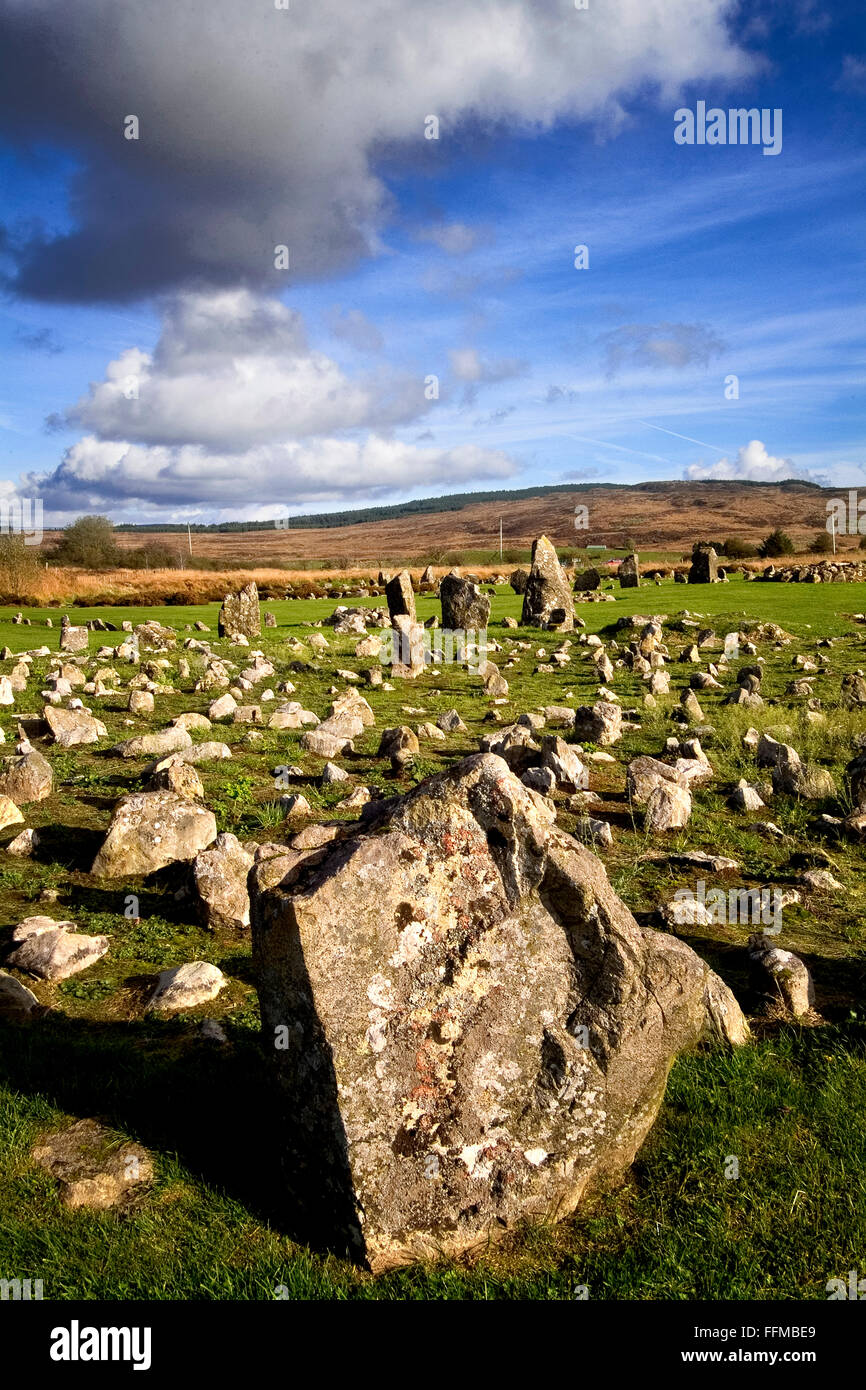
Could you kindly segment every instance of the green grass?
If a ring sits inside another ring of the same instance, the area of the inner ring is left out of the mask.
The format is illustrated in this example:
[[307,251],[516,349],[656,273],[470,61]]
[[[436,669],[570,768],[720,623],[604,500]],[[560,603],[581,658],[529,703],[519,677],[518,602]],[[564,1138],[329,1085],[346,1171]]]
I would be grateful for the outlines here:
[[[737,577],[723,587],[651,586],[616,594],[617,603],[578,605],[589,632],[606,630],[623,614],[697,612],[721,635],[748,620],[776,621],[798,639],[778,653],[766,643],[765,708],[744,713],[722,704],[723,691],[698,696],[715,733],[705,746],[718,775],[709,789],[697,792],[691,822],[668,846],[726,852],[744,866],[724,886],[793,885],[803,866],[794,856],[810,846],[815,863],[830,861],[846,892],[785,910],[781,944],[802,954],[814,974],[824,1024],[800,1028],[763,1024],[755,1044],[731,1056],[706,1050],[678,1059],[659,1120],[624,1187],[586,1202],[574,1218],[555,1227],[527,1227],[481,1255],[373,1278],[291,1242],[281,1206],[267,1067],[258,1042],[258,1013],[247,934],[205,931],[182,895],[183,872],[168,870],[146,882],[95,884],[87,872],[118,795],[140,785],[144,760],[122,761],[105,750],[186,710],[206,710],[211,698],[173,675],[178,694],[158,697],[156,720],[129,719],[124,691],[91,702],[110,730],[102,746],[49,752],[56,778],[53,797],[27,809],[27,824],[42,829],[43,845],[31,862],[0,856],[0,945],[20,918],[41,910],[110,936],[110,953],[69,982],[32,986],[51,1011],[28,1027],[0,1027],[0,1277],[42,1278],[47,1298],[270,1298],[278,1284],[298,1298],[569,1298],[584,1283],[594,1298],[824,1298],[826,1280],[863,1263],[866,1232],[866,1033],[863,1016],[866,879],[858,847],[817,839],[809,828],[817,813],[840,808],[776,798],[766,812],[792,838],[775,842],[755,832],[752,818],[727,811],[724,798],[740,776],[756,773],[740,742],[745,727],[789,728],[788,741],[832,772],[840,788],[856,734],[866,733],[866,712],[842,710],[838,694],[842,675],[865,664],[864,630],[844,615],[866,610],[866,585],[747,584]],[[244,725],[221,725],[193,739],[218,738],[232,745],[233,759],[199,768],[220,827],[245,838],[286,840],[272,768],[297,762],[310,779],[298,785],[320,820],[346,816],[336,804],[361,782],[393,795],[478,747],[488,707],[473,676],[451,665],[386,690],[366,690],[377,720],[344,761],[352,782],[322,789],[317,779],[322,762],[300,751],[298,733],[263,729],[261,743],[248,744]],[[54,1183],[28,1160],[37,1137],[71,1117],[98,1116],[152,1151],[158,1172],[153,1188],[123,1214],[64,1211]],[[651,846],[624,798],[624,763],[638,752],[660,753],[676,695],[645,711],[641,679],[618,670],[612,683],[626,706],[641,708],[643,724],[614,748],[618,765],[597,764],[592,776],[614,828],[615,844],[604,856],[612,882],[642,923],[696,874],[642,858]],[[494,597],[491,634],[531,645],[506,674],[511,686],[502,721],[547,704],[592,702],[598,684],[577,638],[567,668],[535,675],[536,649],[558,646],[558,635],[501,629],[503,616],[520,617],[521,599],[501,588]],[[334,638],[324,658],[286,651],[285,641],[333,612],[334,599],[267,603],[279,626],[263,631],[260,647],[279,661],[272,685],[289,676],[303,705],[325,715],[337,665],[355,670],[354,638]],[[167,1022],[143,1016],[158,971],[191,959],[211,960],[230,980],[214,1003]],[[453,706],[469,731],[423,747],[418,765],[400,781],[376,755],[382,727],[431,719]],[[690,928],[687,939],[749,1003],[744,947],[749,926]],[[791,657],[827,635],[840,638],[814,688],[828,716],[826,727],[810,725],[784,688],[795,675]],[[156,619],[180,631],[200,617],[216,632],[217,605],[194,608],[75,609],[72,619]],[[58,648],[59,610],[29,610],[32,627],[14,625],[11,609],[0,611],[0,646]],[[0,709],[7,746],[15,742],[17,718],[42,707],[37,679],[13,707]],[[203,1017],[220,1018],[231,1040],[223,1050],[200,1041],[195,1030]],[[93,634],[90,652],[123,639],[118,634]],[[672,664],[672,686],[678,692],[692,669]],[[421,597],[419,617],[439,612],[436,599]],[[739,1159],[740,1178],[724,1177],[729,1155]],[[292,674],[286,664],[301,657],[312,668]],[[569,830],[575,819],[560,807],[560,823]]]

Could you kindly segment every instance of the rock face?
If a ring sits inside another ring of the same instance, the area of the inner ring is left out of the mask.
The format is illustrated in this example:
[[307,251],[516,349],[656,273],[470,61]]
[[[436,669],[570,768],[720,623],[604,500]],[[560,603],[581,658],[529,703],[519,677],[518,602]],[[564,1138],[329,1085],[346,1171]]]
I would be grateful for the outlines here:
[[688,583],[714,583],[720,581],[717,554],[712,546],[706,546],[700,545],[693,550],[692,562],[688,576]]
[[439,595],[442,607],[442,628],[452,631],[480,631],[486,629],[488,625],[491,604],[488,596],[481,593],[477,584],[449,573],[441,581]]
[[542,536],[534,541],[532,551],[532,565],[524,593],[521,625],[567,631],[574,630],[574,605],[570,584],[559,562],[555,548],[546,536]]
[[705,997],[710,971],[686,945],[670,935],[641,929],[611,888],[600,860],[554,825],[554,811],[492,754],[467,758],[394,803],[391,821],[375,833],[356,833],[299,865],[290,852],[257,864],[250,875],[254,956],[265,1036],[286,1094],[284,1149],[286,1181],[311,1227],[378,1270],[413,1259],[472,1247],[524,1218],[566,1217],[593,1183],[623,1175],[655,1119],[673,1057],[708,1028]]
[[518,567],[510,576],[508,581],[509,585],[516,594],[520,595],[524,594],[529,576],[529,571]]
[[258,590],[255,582],[252,581],[238,592],[231,592],[225,596],[218,617],[218,634],[220,638],[242,636],[251,639],[261,634],[261,623]]
[[52,794],[53,776],[50,764],[38,751],[34,750],[20,756],[4,759],[0,773],[0,794],[9,798],[18,806],[43,800]]
[[639,587],[639,557],[636,553],[623,559],[618,568],[617,573],[621,588]]
[[91,872],[98,877],[143,876],[174,862],[191,860],[217,838],[216,820],[212,812],[171,792],[139,792],[122,798],[116,806],[105,840],[94,861]]

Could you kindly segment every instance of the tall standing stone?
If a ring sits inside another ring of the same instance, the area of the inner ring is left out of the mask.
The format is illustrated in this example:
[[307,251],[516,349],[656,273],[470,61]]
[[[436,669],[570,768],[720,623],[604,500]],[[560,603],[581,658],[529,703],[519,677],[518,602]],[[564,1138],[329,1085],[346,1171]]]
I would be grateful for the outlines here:
[[385,593],[392,625],[396,616],[407,616],[415,623],[416,617],[415,598],[410,574],[407,570],[403,570],[389,581],[386,586]]
[[534,540],[532,551],[532,564],[525,590],[521,622],[523,626],[546,628],[565,631],[574,630],[574,603],[568,578],[559,562],[555,548],[546,535]]
[[639,587],[639,556],[635,553],[623,559],[618,568],[618,576],[621,588]]
[[261,635],[261,623],[258,592],[256,582],[252,581],[238,592],[231,592],[225,596],[218,616],[218,634],[220,638],[226,637],[230,638],[241,635],[251,639]]
[[688,576],[688,583],[711,583],[720,582],[717,554],[712,546],[699,545],[693,550],[692,563]]

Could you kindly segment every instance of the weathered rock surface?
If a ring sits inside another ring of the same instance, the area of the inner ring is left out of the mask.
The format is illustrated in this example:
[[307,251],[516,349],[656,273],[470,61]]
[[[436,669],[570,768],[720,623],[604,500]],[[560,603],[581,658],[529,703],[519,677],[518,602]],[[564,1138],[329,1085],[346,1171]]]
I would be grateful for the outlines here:
[[161,972],[156,989],[147,1007],[147,1011],[156,1011],[164,1013],[173,1013],[198,1006],[215,998],[228,982],[222,972],[210,962],[195,961]]
[[147,1151],[137,1144],[126,1142],[93,1119],[84,1119],[45,1138],[32,1152],[32,1160],[59,1181],[61,1200],[67,1208],[109,1209],[125,1202],[139,1185],[152,1181],[154,1167]]
[[191,860],[217,838],[216,820],[212,812],[171,792],[139,792],[122,798],[115,808],[105,841],[96,856],[91,871],[96,877],[143,876],[174,862]]
[[490,598],[481,592],[477,584],[453,574],[448,574],[441,581],[439,595],[442,607],[442,628],[452,631],[483,631],[488,625],[491,605]]
[[248,927],[250,922],[247,877],[253,862],[253,856],[245,850],[235,835],[222,832],[211,847],[199,853],[193,863],[193,877],[198,898],[199,912],[205,926],[212,928],[227,928],[242,929]]
[[612,745],[620,739],[622,730],[622,709],[612,702],[602,700],[591,706],[578,706],[574,714],[574,730],[577,738],[581,741],[594,742],[602,746]]
[[90,936],[75,932],[73,922],[59,922],[46,917],[27,918],[14,929],[12,943],[18,943],[15,950],[7,957],[7,963],[45,980],[62,980],[81,971],[103,956],[109,948],[109,939],[105,936]]
[[23,823],[24,818],[15,802],[9,797],[5,795],[0,795],[0,830],[4,829],[11,825],[19,824]]
[[52,794],[53,784],[53,776],[50,764],[45,757],[35,750],[20,756],[4,759],[0,773],[0,794],[7,796],[19,806],[43,800]]
[[48,727],[51,738],[60,748],[66,748],[81,744],[88,744],[96,742],[107,733],[106,725],[83,709],[70,710],[57,706],[47,705],[43,712],[43,718]]
[[525,587],[521,621],[521,625],[567,631],[574,630],[574,603],[570,584],[559,562],[555,548],[545,535],[533,541],[531,570]]
[[617,574],[621,588],[640,587],[639,557],[636,553],[624,558],[618,567]]
[[705,999],[709,969],[682,941],[639,926],[610,886],[600,860],[555,827],[552,807],[518,782],[498,756],[473,755],[393,804],[393,817],[376,833],[356,833],[302,862],[276,850],[250,874],[254,955],[266,1042],[272,1049],[277,1029],[286,1040],[273,1054],[286,1095],[285,1179],[312,1226],[378,1268],[472,1246],[528,1217],[564,1217],[592,1184],[623,1175],[656,1117],[672,1058],[709,1028]]
[[111,751],[122,758],[129,758],[147,755],[161,756],[192,747],[192,738],[186,729],[175,724],[157,732],[135,736],[115,746]]
[[245,637],[249,640],[261,635],[261,621],[258,592],[256,583],[252,581],[238,592],[231,592],[225,596],[219,612],[218,621],[218,636],[222,638]]
[[751,935],[748,944],[749,959],[759,987],[786,1011],[795,1017],[800,1017],[808,1013],[814,1006],[814,987],[808,968],[798,956],[774,945],[763,933]]
[[687,579],[690,584],[719,582],[718,555],[713,547],[700,545],[694,549],[692,557],[692,562]]

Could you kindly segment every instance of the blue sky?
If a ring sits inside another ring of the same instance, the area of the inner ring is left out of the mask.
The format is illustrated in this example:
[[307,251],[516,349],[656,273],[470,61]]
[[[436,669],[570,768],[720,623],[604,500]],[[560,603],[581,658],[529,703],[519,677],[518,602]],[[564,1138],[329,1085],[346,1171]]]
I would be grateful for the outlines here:
[[[618,1],[578,14],[564,4],[446,4],[440,32],[418,33],[411,5],[375,0],[337,58],[333,50],[346,10],[328,0],[311,16],[266,15],[297,26],[260,73],[228,31],[243,9],[232,0],[187,8],[225,21],[203,38],[193,24],[167,44],[174,8],[145,34],[119,18],[109,77],[100,71],[99,0],[83,0],[72,20],[37,0],[27,7],[0,0],[16,73],[0,116],[0,248],[6,288],[0,343],[0,489],[43,497],[47,516],[60,522],[94,509],[128,521],[258,518],[495,486],[694,477],[807,478],[844,487],[866,484],[862,386],[866,45],[855,5],[752,5],[742,11],[714,0]],[[768,157],[759,145],[676,145],[674,111],[697,104],[782,110],[782,152]],[[33,16],[56,28],[54,56],[46,59]],[[118,123],[141,108],[140,141],[124,141]],[[284,226],[291,268],[275,273],[272,253]],[[26,69],[42,64],[48,98],[36,102]],[[199,64],[199,108],[190,110],[189,63]],[[438,141],[423,138],[424,117],[441,111]],[[574,246],[588,247],[589,268],[574,268]],[[217,73],[223,100],[207,110]]]

